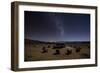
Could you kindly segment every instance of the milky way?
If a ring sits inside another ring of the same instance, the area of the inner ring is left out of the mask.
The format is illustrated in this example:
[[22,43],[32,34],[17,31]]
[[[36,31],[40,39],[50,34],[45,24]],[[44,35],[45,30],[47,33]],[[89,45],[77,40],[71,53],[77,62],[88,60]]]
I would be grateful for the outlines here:
[[57,28],[59,32],[61,37],[65,36],[64,35],[64,32],[63,23],[60,17],[58,16],[54,13],[52,13],[53,18],[51,19],[55,22],[56,28]]

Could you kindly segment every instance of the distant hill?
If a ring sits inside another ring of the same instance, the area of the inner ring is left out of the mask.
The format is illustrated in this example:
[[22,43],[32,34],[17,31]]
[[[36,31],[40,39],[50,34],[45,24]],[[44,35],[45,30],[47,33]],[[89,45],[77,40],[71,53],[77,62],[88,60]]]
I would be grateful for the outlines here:
[[25,39],[25,43],[45,43],[42,41],[35,40]]
[[49,42],[36,40],[25,39],[25,43],[56,43],[54,42]]
[[63,41],[51,42],[41,41],[37,40],[25,39],[25,43],[31,43],[29,44],[38,43],[43,43],[47,44],[51,44],[55,43],[53,44],[60,43],[64,43],[62,44],[67,43],[65,44],[73,43],[71,44],[75,43],[73,44],[77,43],[75,44],[82,43],[90,43],[90,41]]

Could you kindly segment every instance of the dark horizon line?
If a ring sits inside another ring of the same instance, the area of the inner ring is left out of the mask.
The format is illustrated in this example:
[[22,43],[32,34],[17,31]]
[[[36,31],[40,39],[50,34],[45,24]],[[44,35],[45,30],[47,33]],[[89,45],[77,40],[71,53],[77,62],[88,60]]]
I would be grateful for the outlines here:
[[83,41],[47,41],[39,40],[35,40],[26,38],[23,40],[28,40],[35,41],[46,42],[90,42],[90,40],[89,40],[85,41],[87,40]]

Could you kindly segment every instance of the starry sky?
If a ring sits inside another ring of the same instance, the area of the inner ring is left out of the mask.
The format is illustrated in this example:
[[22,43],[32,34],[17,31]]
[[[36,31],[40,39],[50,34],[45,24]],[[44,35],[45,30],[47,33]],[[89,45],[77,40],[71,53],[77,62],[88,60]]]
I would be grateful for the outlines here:
[[25,22],[24,28],[25,32],[24,33],[25,39],[37,40],[42,41],[54,42],[57,41],[90,41],[90,14],[86,14],[72,13],[66,13],[50,12],[45,12],[29,11],[24,11],[24,24]]

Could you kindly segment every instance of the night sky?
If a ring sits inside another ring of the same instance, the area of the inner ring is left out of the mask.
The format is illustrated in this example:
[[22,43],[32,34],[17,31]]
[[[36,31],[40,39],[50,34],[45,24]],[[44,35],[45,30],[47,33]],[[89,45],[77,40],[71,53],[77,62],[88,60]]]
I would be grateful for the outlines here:
[[50,12],[42,12],[30,11],[26,11],[24,12],[25,20],[24,18],[25,22],[24,20],[25,26],[24,25],[25,29],[25,39],[37,40],[42,41],[54,42],[55,41],[90,41],[90,14],[82,14],[76,13],[78,14],[74,13],[60,13],[56,12],[58,13]]

